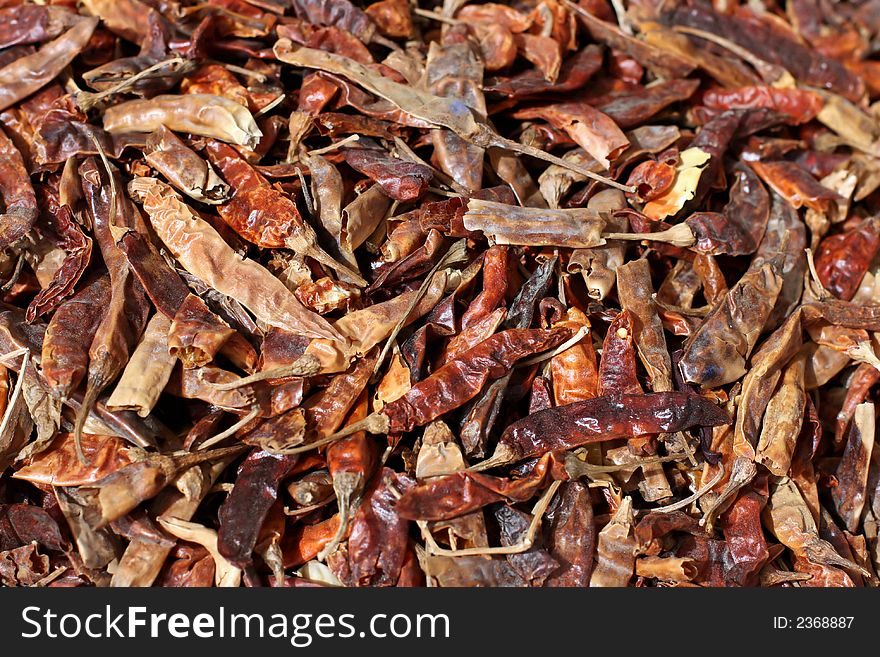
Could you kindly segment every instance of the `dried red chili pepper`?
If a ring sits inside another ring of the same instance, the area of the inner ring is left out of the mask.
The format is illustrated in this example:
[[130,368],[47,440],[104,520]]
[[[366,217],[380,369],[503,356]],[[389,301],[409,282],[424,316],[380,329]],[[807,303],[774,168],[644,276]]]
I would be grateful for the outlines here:
[[713,255],[727,254],[732,255],[747,255],[756,251],[765,232],[769,218],[770,208],[769,196],[756,176],[745,167],[738,167],[730,191],[730,200],[721,213],[695,213],[686,219],[686,223],[696,237],[696,241],[692,248],[702,253]]
[[337,262],[318,246],[316,233],[312,227],[303,221],[293,201],[273,187],[233,149],[227,145],[212,141],[208,143],[207,151],[211,160],[220,170],[235,192],[230,201],[220,206],[219,211],[224,220],[241,236],[265,248],[286,247],[317,260],[332,269],[341,271],[363,283],[362,278],[348,267]]
[[0,109],[5,109],[35,92],[53,80],[80,52],[86,45],[98,22],[96,18],[83,18],[77,20],[69,29],[54,40],[46,44],[36,53],[23,56],[0,69]]
[[59,306],[71,293],[90,263],[92,251],[92,241],[74,220],[70,208],[66,205],[58,206],[53,195],[47,193],[45,204],[47,211],[44,215],[47,226],[37,225],[38,230],[65,252],[64,260],[54,273],[51,282],[38,293],[28,306],[26,316],[29,321],[33,321],[38,317],[50,312]]
[[632,437],[646,434],[675,432],[696,426],[714,426],[729,423],[730,418],[724,411],[712,402],[693,394],[676,392],[643,394],[614,394],[545,410],[522,419],[509,426],[502,435],[492,462],[506,463],[560,449],[568,449],[593,442]]
[[602,354],[598,374],[597,396],[616,394],[640,394],[642,390],[637,378],[635,343],[632,314],[625,310],[616,316],[608,328],[602,349]]
[[261,450],[254,450],[240,466],[235,485],[218,512],[220,521],[217,544],[219,553],[241,568],[250,563],[261,526],[275,501],[280,483],[296,465],[298,460],[297,456],[282,456]]
[[[481,115],[486,114],[486,106],[481,87],[483,76],[483,65],[478,55],[466,40],[462,43],[454,43],[454,34],[451,29],[444,38],[442,45],[432,44],[425,66],[426,85],[431,92],[439,96],[456,98]],[[484,149],[477,145],[470,144],[451,130],[433,131],[432,138],[435,147],[434,156],[440,168],[465,190],[475,192],[482,187]]]
[[343,151],[346,163],[356,170],[378,183],[386,194],[394,200],[403,201],[415,200],[424,194],[433,176],[433,172],[424,165],[395,159],[382,150],[361,148],[357,149],[348,148]]
[[118,225],[143,228],[143,224],[132,203],[119,196],[121,185],[115,172],[109,172],[108,182],[104,182],[106,173],[102,173],[93,157],[81,164],[80,171],[83,178],[83,190],[90,207],[96,238],[110,277],[111,295],[107,308],[95,331],[89,350],[89,364],[86,390],[73,432],[79,438],[87,415],[100,393],[121,371],[146,325],[150,304],[140,283],[130,274],[124,254],[117,248],[112,235],[111,226]]
[[815,258],[816,271],[823,286],[838,298],[848,301],[854,297],[869,265],[880,248],[880,231],[875,221],[868,220],[842,233],[824,238],[820,243]]
[[88,348],[87,344],[93,339],[110,301],[111,285],[109,276],[103,276],[94,280],[58,308],[49,323],[43,343],[41,363],[44,377],[52,392],[61,399],[68,397],[84,378],[87,372],[89,361]]
[[509,329],[491,337],[448,362],[430,376],[414,386],[400,398],[385,405],[380,413],[370,416],[356,426],[375,433],[377,429],[393,433],[411,431],[414,427],[423,425],[445,413],[460,407],[479,393],[490,379],[497,379],[506,375],[520,359],[557,346],[571,336],[571,331],[564,327],[550,329]]
[[559,465],[556,455],[551,453],[544,456],[526,476],[516,479],[497,477],[476,472],[464,472],[433,478],[428,482],[414,487],[404,493],[397,504],[396,511],[401,517],[416,520],[443,520],[457,517],[474,511],[491,503],[503,500],[520,501],[530,499],[538,489],[543,488],[549,479],[564,478],[565,474],[558,472]]
[[5,248],[19,241],[30,231],[37,217],[38,211],[36,197],[21,155],[7,135],[0,129],[0,186],[5,210],[0,216],[0,248]]

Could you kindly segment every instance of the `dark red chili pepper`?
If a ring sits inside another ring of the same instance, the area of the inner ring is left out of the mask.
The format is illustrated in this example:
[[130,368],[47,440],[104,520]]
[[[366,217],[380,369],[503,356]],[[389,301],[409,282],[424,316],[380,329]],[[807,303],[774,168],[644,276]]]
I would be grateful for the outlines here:
[[299,459],[298,455],[279,455],[257,449],[251,452],[239,468],[234,487],[218,512],[220,524],[218,534],[218,549],[221,554],[239,567],[243,567],[251,562],[253,550],[263,523],[276,499],[278,490],[282,480],[293,470]]
[[445,413],[461,406],[480,392],[488,380],[500,378],[509,372],[519,359],[556,347],[572,335],[571,329],[562,327],[554,329],[510,329],[494,335],[446,364],[426,379],[413,387],[401,398],[386,405],[381,412],[388,418],[390,432],[404,432],[425,424]]
[[666,392],[640,395],[609,395],[550,409],[533,414],[510,425],[501,436],[496,454],[499,460],[510,462],[560,449],[569,449],[589,443],[656,433],[673,433],[695,427],[729,424],[730,419],[726,412],[711,401],[690,393]]
[[637,372],[633,316],[625,310],[618,314],[609,326],[603,345],[598,374],[598,385],[597,392],[598,396],[617,394],[638,394],[642,392],[642,388],[637,378]]

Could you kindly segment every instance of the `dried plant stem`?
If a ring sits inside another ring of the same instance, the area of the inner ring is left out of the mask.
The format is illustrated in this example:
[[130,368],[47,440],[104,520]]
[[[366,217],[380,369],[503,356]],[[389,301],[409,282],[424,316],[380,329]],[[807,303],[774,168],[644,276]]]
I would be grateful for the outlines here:
[[751,52],[730,40],[710,32],[683,25],[675,25],[672,29],[676,32],[700,38],[711,42],[729,51],[750,64],[760,75],[765,82],[772,83],[786,79],[794,81],[789,72],[777,65],[771,64],[757,57]]
[[212,63],[216,63],[225,68],[231,72],[251,78],[260,83],[265,83],[267,79],[266,75],[237,65],[221,62],[217,62],[213,60],[208,60]]
[[314,218],[315,210],[315,206],[303,173],[300,167],[298,165],[294,168],[300,182],[303,195],[307,210],[310,216]]
[[340,439],[361,431],[365,431],[372,434],[384,434],[389,432],[390,424],[388,417],[379,413],[375,413],[359,421],[349,425],[337,432],[328,436],[307,444],[292,448],[277,451],[277,453],[288,455],[307,452],[330,444]]
[[419,8],[413,8],[412,13],[421,17],[452,25],[458,25],[463,23],[464,21],[450,17],[445,16],[436,12]]
[[340,520],[339,526],[332,539],[316,556],[319,561],[325,561],[329,555],[333,553],[347,534],[355,502],[356,491],[362,487],[363,477],[356,473],[343,472],[338,474],[334,477],[334,488],[336,495]]
[[74,97],[78,107],[84,111],[87,111],[93,108],[102,100],[115,94],[123,92],[140,80],[148,77],[157,71],[167,66],[186,65],[189,61],[177,56],[175,56],[156,63],[126,78],[112,87],[103,91],[94,93],[82,91],[77,92]]
[[392,347],[398,334],[405,324],[413,310],[429,288],[435,274],[442,268],[466,259],[466,240],[462,239],[454,243],[445,254],[432,268],[428,273],[408,306],[386,341],[374,367],[374,377],[379,370]]
[[688,456],[685,454],[675,453],[664,456],[654,456],[635,459],[631,462],[609,465],[596,465],[582,461],[573,454],[567,455],[565,463],[566,471],[572,479],[582,476],[590,477],[593,475],[617,472],[630,469],[635,469],[646,465],[669,462],[680,461]]
[[533,546],[535,537],[541,525],[542,518],[554,495],[562,482],[557,480],[552,482],[533,508],[532,518],[524,538],[514,545],[497,547],[482,547],[458,549],[446,549],[438,545],[428,529],[426,521],[417,521],[427,546],[429,553],[440,556],[447,556],[454,557],[484,555],[499,555],[516,554],[528,551]]
[[289,365],[258,372],[227,383],[209,383],[210,386],[217,390],[224,391],[232,390],[255,383],[271,379],[293,377],[302,377],[313,376],[320,371],[320,362],[314,357],[310,355],[304,355],[296,361]]
[[0,364],[6,367],[10,367],[8,360],[17,358],[20,356],[27,354],[29,355],[30,351],[27,347],[23,347],[9,352],[0,356]]
[[325,147],[308,151],[308,155],[321,155],[328,152],[331,152],[347,144],[359,141],[361,136],[353,134]]
[[725,473],[723,466],[719,465],[719,470],[714,477],[697,491],[690,496],[672,505],[664,506],[654,510],[655,512],[668,513],[680,509],[685,508],[708,492],[721,481]]
[[265,115],[284,101],[286,97],[286,93],[281,93],[281,94],[255,113],[254,114],[255,118]]
[[805,250],[807,262],[811,280],[814,288],[813,293],[814,291],[820,302],[832,297],[831,293],[825,288],[817,272],[815,265],[813,252],[811,248],[806,248]]
[[466,471],[477,472],[508,464],[514,461],[516,457],[516,453],[508,445],[502,444],[498,444],[495,451],[492,456],[466,469]]
[[9,423],[18,419],[11,416],[15,414],[16,402],[22,393],[24,378],[24,373],[30,353],[26,348],[23,352],[25,356],[18,374],[15,386],[7,404],[6,411],[0,425],[0,436],[4,435],[8,431]]
[[565,351],[575,345],[588,335],[590,331],[589,327],[581,326],[573,336],[556,348],[548,352],[534,356],[530,358],[522,360],[517,363],[517,367],[528,366],[540,363],[549,360]]
[[224,431],[214,436],[207,439],[198,446],[198,450],[203,450],[208,448],[221,442],[227,438],[233,435],[239,430],[258,417],[260,412],[260,408],[253,408],[248,414],[244,416],[237,422]]
[[76,414],[74,426],[74,437],[76,453],[79,460],[83,465],[90,465],[90,462],[82,450],[82,433],[85,422],[98,397],[106,384],[103,379],[90,374],[88,378],[86,390],[84,394],[82,402]]
[[3,292],[8,292],[15,286],[23,270],[25,259],[23,255],[20,255],[17,260],[13,272],[8,281],[4,283],[0,289]]
[[495,134],[488,134],[489,140],[488,146],[493,146],[528,155],[543,160],[614,188],[626,192],[636,192],[635,188],[618,182],[614,180],[596,173],[591,170],[576,163],[568,161],[531,146],[507,139]]
[[696,242],[696,238],[690,228],[687,224],[682,223],[665,230],[652,233],[606,233],[602,236],[608,240],[645,241],[665,242],[673,245],[685,248],[691,246]]

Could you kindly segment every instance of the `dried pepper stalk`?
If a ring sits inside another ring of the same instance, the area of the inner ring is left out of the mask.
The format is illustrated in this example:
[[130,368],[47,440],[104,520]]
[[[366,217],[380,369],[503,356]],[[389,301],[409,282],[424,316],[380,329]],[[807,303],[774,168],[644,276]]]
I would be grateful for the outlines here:
[[876,2],[643,2],[608,0],[501,3],[382,0],[11,2],[0,7],[0,564],[2,584],[62,586],[876,586],[880,466],[874,439],[880,362],[880,134]]

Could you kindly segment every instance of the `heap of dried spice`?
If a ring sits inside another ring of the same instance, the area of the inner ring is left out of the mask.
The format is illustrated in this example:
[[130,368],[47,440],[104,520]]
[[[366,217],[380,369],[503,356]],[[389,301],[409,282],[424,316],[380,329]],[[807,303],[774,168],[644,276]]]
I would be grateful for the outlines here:
[[447,0],[61,0],[0,5],[0,584],[8,586],[876,586],[880,555],[880,449],[874,449],[880,350],[880,102],[880,0],[518,0],[505,4]]

